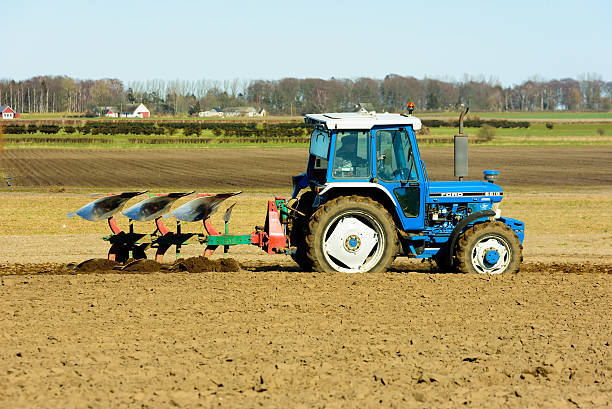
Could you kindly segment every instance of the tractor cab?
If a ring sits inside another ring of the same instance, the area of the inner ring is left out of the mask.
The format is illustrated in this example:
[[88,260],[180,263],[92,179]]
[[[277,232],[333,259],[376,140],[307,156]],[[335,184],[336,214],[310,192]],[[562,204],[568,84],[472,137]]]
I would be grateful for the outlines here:
[[309,179],[322,184],[337,181],[369,181],[373,178],[381,177],[385,180],[409,180],[411,171],[415,177],[417,167],[413,156],[414,130],[421,129],[421,121],[416,117],[399,114],[334,113],[330,114],[306,115],[306,122],[316,126],[311,136],[310,155],[307,172]]
[[344,113],[327,114],[306,115],[306,122],[315,125],[311,138],[308,167],[306,173],[297,177],[294,193],[305,187],[313,184],[320,187],[321,193],[337,195],[357,190],[375,189],[390,209],[398,209],[397,216],[404,230],[418,230],[424,227],[424,207],[427,191],[427,176],[420,157],[415,132],[421,128],[421,120],[411,115],[396,114]]

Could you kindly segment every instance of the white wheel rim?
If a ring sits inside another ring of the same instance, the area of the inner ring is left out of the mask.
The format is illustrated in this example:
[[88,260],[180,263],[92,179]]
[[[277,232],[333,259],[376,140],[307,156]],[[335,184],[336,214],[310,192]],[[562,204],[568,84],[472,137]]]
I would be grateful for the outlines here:
[[492,236],[485,236],[475,243],[471,253],[471,261],[473,266],[478,273],[485,274],[499,274],[504,272],[510,263],[511,255],[510,246],[505,240],[500,237]]
[[350,273],[366,272],[373,268],[382,258],[386,244],[382,225],[368,213],[352,211],[337,216],[328,224],[323,234],[324,240],[322,244],[323,255],[328,264],[336,271]]

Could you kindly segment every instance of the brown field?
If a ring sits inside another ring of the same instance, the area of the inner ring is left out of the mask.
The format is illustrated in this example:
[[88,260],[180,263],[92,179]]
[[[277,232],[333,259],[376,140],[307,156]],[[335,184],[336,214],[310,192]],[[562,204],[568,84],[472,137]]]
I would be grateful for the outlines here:
[[[159,191],[194,189],[199,191],[248,188],[236,200],[230,231],[244,233],[263,223],[266,199],[290,193],[289,175],[300,173],[305,165],[305,149],[270,149],[163,151],[6,150],[1,165],[15,178],[16,186],[0,190],[0,408],[207,407],[348,407],[603,408],[612,405],[611,307],[612,285],[612,148],[474,148],[470,150],[471,174],[477,180],[482,169],[500,169],[500,184],[507,187],[501,213],[526,221],[525,263],[520,274],[495,277],[441,274],[425,264],[399,258],[387,274],[365,275],[302,273],[285,255],[268,256],[246,246],[232,248],[229,255],[241,263],[242,271],[218,273],[77,273],[67,264],[105,255],[107,244],[99,238],[108,232],[105,224],[65,218],[65,214],[92,200],[90,193],[144,187]],[[452,179],[452,148],[422,148],[431,179]],[[183,256],[197,256],[203,249],[187,245]],[[152,230],[149,223],[140,223],[138,229]],[[222,226],[219,215],[214,216],[215,225]]]
[[[225,187],[244,189],[275,188],[291,189],[291,175],[302,173],[306,166],[308,148],[246,148],[240,149],[147,150],[11,149],[3,151],[0,166],[13,177],[17,186],[26,187],[114,187],[191,188],[204,189]],[[573,186],[584,187],[612,185],[612,147],[600,146],[596,147],[470,147],[470,174],[472,179],[481,179],[483,169],[496,169],[501,172],[500,183],[505,186]],[[452,147],[425,147],[420,150],[431,180],[451,180],[453,176]]]

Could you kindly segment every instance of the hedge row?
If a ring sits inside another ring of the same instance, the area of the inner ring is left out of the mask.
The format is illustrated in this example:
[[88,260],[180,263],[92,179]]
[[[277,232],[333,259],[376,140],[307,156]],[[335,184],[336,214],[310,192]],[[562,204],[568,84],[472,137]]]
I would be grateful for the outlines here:
[[[484,124],[495,128],[528,128],[531,124],[527,121],[519,121],[497,120],[493,119],[487,120],[477,118],[471,119],[464,120],[464,127],[482,127]],[[457,120],[452,121],[442,120],[434,120],[422,120],[422,124],[428,127],[459,127],[459,121]]]
[[[44,124],[38,125],[33,124],[29,125],[13,124],[5,125],[5,133],[14,135],[42,133],[52,135],[58,134],[62,130],[69,135],[78,132],[83,135],[174,135],[181,129],[184,136],[201,136],[204,129],[211,130],[216,137],[255,138],[278,138],[286,137],[295,138],[306,137],[310,133],[311,125],[293,122],[272,124],[264,123],[219,123],[197,122],[149,122],[127,121],[114,122],[102,121],[89,121],[80,126]],[[476,118],[464,121],[465,127],[480,127],[486,125],[498,128],[528,128],[531,124],[525,121],[487,120]],[[422,124],[427,127],[458,127],[458,121],[433,120],[422,120]]]
[[32,134],[36,133],[55,134],[59,133],[62,128],[65,133],[71,134],[77,132],[85,135],[89,134],[94,135],[175,135],[178,130],[182,130],[184,136],[200,136],[205,128],[211,130],[216,136],[237,137],[262,137],[266,138],[281,137],[299,137],[308,135],[310,126],[298,123],[261,124],[251,123],[216,123],[194,122],[131,122],[125,121],[117,122],[95,121],[89,121],[80,126],[64,125],[38,125],[34,124],[28,125],[12,124],[6,126],[5,133],[10,134]]

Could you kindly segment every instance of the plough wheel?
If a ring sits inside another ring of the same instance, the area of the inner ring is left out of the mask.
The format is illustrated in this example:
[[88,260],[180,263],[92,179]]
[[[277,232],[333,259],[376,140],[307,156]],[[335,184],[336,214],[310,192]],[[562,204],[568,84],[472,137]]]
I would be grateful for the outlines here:
[[309,233],[306,238],[308,259],[312,261],[314,269],[318,271],[335,271],[351,273],[382,272],[386,270],[396,256],[399,242],[395,228],[395,222],[387,210],[380,204],[368,198],[357,196],[347,196],[333,199],[317,209],[310,219],[309,228]]

